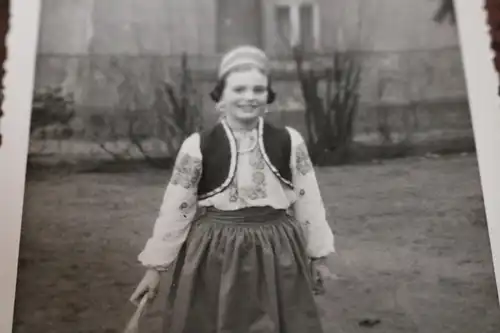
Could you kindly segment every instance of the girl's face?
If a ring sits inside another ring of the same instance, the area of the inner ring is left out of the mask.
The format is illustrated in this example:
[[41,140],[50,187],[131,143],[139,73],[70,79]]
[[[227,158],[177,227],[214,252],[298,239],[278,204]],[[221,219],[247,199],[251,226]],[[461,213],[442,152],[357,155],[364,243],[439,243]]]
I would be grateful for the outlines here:
[[225,108],[226,116],[231,118],[236,121],[245,122],[250,122],[255,120],[262,115],[267,104],[268,94],[268,77],[258,69],[252,68],[233,72],[228,75],[226,79],[225,86],[222,96],[222,101],[226,107]]

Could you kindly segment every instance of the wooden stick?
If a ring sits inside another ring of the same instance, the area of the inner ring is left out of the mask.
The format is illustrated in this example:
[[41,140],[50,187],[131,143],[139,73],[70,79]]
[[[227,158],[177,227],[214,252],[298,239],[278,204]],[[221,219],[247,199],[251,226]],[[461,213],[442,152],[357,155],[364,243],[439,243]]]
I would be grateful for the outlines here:
[[142,298],[136,310],[129,321],[123,333],[138,333],[139,331],[139,322],[142,315],[143,314],[147,304],[149,298],[147,292]]

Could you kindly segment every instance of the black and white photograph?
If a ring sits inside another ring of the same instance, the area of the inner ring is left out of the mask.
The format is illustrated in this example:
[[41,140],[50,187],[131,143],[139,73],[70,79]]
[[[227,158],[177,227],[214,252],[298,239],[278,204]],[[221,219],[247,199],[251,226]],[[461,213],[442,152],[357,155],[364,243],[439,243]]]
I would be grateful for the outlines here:
[[40,18],[29,133],[30,137],[17,275],[13,332],[150,333],[435,333],[499,333],[500,313],[476,145],[454,1],[450,0],[146,0],[41,0]]

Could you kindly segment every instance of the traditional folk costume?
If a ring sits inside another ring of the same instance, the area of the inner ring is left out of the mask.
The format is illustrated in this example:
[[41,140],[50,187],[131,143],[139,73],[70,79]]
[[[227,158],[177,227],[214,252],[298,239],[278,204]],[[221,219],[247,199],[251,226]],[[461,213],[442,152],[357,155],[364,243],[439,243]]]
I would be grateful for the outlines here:
[[223,119],[212,128],[192,135],[185,140],[179,152],[172,176],[165,193],[159,216],[155,224],[153,233],[139,257],[141,264],[161,270],[173,269],[173,278],[168,297],[167,312],[164,322],[164,333],[323,333],[313,294],[309,259],[328,255],[334,251],[334,236],[327,222],[325,211],[314,171],[303,139],[297,131],[288,127],[280,128],[272,125],[260,118],[258,127],[250,131],[233,131]]

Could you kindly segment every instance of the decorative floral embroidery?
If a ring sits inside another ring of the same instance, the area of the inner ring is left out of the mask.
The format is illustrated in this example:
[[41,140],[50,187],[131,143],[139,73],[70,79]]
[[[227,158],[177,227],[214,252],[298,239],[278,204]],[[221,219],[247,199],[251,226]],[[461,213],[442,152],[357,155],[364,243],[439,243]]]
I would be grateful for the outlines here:
[[265,176],[264,172],[256,170],[252,174],[252,184],[249,186],[239,190],[245,194],[243,195],[251,200],[263,199],[267,197],[266,185]]
[[252,185],[244,189],[248,198],[252,200],[267,198],[266,183],[265,174],[264,172],[266,165],[264,158],[260,149],[254,149],[249,159],[249,163],[253,170],[252,173]]
[[307,174],[313,170],[313,166],[309,156],[307,148],[305,144],[306,143],[300,143],[296,148],[296,168],[298,172],[302,175],[306,175]]
[[260,149],[254,149],[250,157],[250,164],[253,169],[260,170],[264,170],[266,165],[262,153]]
[[265,184],[265,176],[263,172],[259,171],[255,171],[252,175],[252,179],[253,183],[257,185],[257,186],[261,186]]
[[[255,143],[257,142],[254,133],[248,133],[245,135],[251,135],[246,137],[240,137],[245,134],[239,133],[240,139],[247,141],[245,146],[250,146],[254,145],[252,150],[247,151],[249,164],[252,170],[251,179],[251,184],[248,186],[240,186],[235,177],[227,189],[229,197],[229,201],[234,203],[239,201],[243,203],[248,199],[253,200],[265,198],[267,197],[266,184],[264,171],[266,167],[266,163],[260,150]],[[251,144],[247,144],[249,140]]]
[[186,218],[189,210],[190,206],[187,202],[182,202],[180,206],[179,205],[179,210],[181,214],[184,218]]
[[183,229],[180,229],[176,230],[172,230],[163,234],[162,239],[164,241],[168,241],[172,239],[180,236],[184,231]]
[[201,158],[193,157],[187,154],[183,154],[178,157],[173,173],[171,180],[171,185],[179,185],[186,189],[190,189],[195,188],[201,176],[202,167],[202,163]]
[[227,190],[228,190],[229,196],[229,201],[232,202],[237,202],[239,198],[238,183],[237,185],[236,176],[233,180],[233,181],[229,186]]

